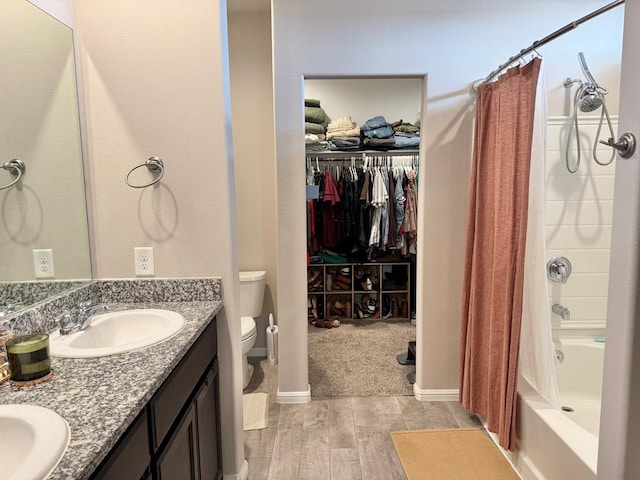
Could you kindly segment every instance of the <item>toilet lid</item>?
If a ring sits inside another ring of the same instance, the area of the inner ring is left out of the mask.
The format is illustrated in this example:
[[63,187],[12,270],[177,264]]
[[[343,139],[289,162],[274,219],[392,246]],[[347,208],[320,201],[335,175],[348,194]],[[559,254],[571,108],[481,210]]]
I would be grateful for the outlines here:
[[256,326],[255,321],[252,317],[246,316],[241,316],[241,336],[242,340],[243,340],[255,334],[256,332]]

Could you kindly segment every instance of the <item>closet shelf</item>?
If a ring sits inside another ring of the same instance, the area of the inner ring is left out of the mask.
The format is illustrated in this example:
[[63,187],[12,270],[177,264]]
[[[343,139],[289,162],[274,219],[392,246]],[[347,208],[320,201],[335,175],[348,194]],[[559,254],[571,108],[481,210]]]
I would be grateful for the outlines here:
[[420,150],[409,149],[411,150],[390,150],[386,151],[378,150],[365,150],[343,151],[332,151],[306,152],[306,158],[340,158],[363,157],[398,156],[405,156],[418,155]]

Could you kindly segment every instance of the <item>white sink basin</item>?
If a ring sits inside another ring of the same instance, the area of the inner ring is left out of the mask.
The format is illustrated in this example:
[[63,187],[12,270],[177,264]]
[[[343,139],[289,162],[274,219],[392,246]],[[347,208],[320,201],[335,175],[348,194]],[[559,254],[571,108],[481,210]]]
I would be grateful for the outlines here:
[[64,418],[55,412],[46,408],[34,405],[10,404],[12,405],[0,405],[0,457],[2,461],[0,476],[5,480],[36,479],[46,479],[57,465],[65,452],[69,443],[70,433],[68,425]]
[[50,334],[50,352],[52,356],[77,358],[98,357],[133,351],[150,346],[168,339],[177,333],[184,327],[185,321],[183,316],[173,311],[158,309],[135,309],[106,313],[93,317],[90,326],[83,330],[67,335],[60,335],[59,331]]

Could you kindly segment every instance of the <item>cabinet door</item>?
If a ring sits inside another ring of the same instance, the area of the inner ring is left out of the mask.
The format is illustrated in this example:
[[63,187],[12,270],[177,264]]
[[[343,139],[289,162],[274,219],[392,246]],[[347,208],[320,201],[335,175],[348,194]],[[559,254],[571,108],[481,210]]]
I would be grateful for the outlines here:
[[138,480],[142,477],[143,478],[151,459],[149,446],[148,429],[146,410],[144,410],[133,423],[100,467],[94,473],[91,477],[92,480]]
[[167,379],[158,390],[149,403],[151,416],[152,436],[152,443],[153,453],[163,442],[165,437],[173,427],[174,422],[185,405],[193,396],[198,387],[198,383],[215,356],[217,349],[217,333],[216,321],[212,321],[203,333]]
[[195,404],[192,403],[182,418],[176,429],[170,436],[165,446],[156,463],[156,480],[200,480],[198,469],[197,432]]
[[212,366],[208,372],[196,396],[198,435],[199,446],[200,474],[201,480],[215,480],[222,476],[220,429],[219,402],[218,362],[216,357]]

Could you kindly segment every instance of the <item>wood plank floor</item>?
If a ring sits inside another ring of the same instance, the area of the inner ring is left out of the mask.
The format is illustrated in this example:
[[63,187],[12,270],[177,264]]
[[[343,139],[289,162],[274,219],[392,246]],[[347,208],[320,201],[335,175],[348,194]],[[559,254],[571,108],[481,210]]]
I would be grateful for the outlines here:
[[390,432],[406,430],[482,427],[480,421],[468,412],[457,402],[419,402],[412,396],[385,396],[330,398],[313,398],[311,402],[306,404],[280,405],[276,403],[277,380],[277,366],[270,366],[267,360],[254,360],[255,373],[245,393],[258,392],[269,393],[269,427],[261,430],[245,431],[245,458],[249,464],[249,480],[401,480],[406,478],[391,439]]

